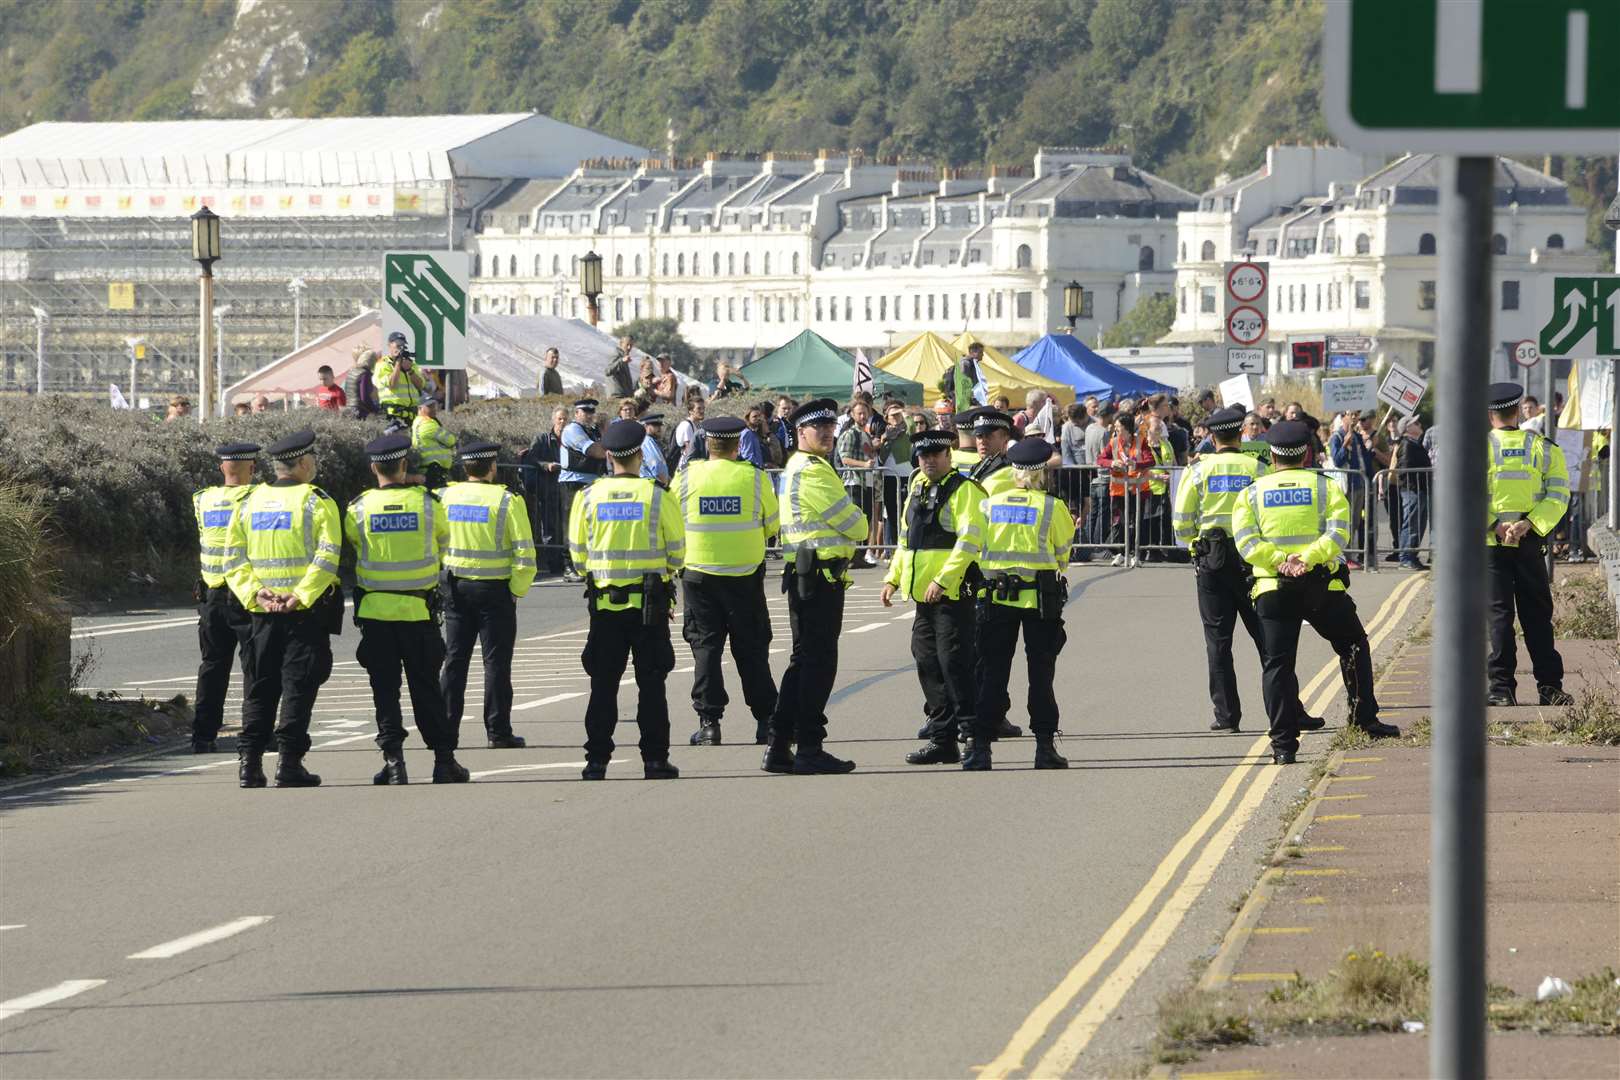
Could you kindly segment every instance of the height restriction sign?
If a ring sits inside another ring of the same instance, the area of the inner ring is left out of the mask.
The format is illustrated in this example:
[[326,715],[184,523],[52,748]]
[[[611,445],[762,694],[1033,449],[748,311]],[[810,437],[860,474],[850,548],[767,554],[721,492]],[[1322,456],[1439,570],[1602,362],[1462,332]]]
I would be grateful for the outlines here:
[[1238,261],[1224,263],[1223,317],[1225,342],[1228,348],[1229,370],[1233,369],[1236,359],[1232,353],[1237,352],[1251,358],[1256,346],[1263,346],[1269,323],[1269,271],[1267,262]]

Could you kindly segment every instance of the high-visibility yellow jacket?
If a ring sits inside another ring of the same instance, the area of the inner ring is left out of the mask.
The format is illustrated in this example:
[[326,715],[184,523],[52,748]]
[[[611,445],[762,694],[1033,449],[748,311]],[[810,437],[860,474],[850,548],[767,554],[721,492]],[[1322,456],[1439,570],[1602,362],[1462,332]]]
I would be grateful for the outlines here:
[[[1321,566],[1333,571],[1342,560],[1342,552],[1349,539],[1351,518],[1348,500],[1339,486],[1319,471],[1290,467],[1260,477],[1247,487],[1232,509],[1233,537],[1241,554],[1252,567],[1256,581],[1251,594],[1255,597],[1278,588],[1277,568],[1292,554],[1298,554],[1309,569]],[[1328,587],[1341,592],[1345,585],[1335,578]]]
[[1254,457],[1238,450],[1217,448],[1215,452],[1202,456],[1183,473],[1172,514],[1172,522],[1178,541],[1189,543],[1200,535],[1219,528],[1230,537],[1234,535],[1231,519],[1233,507],[1247,488],[1266,471],[1265,466]]
[[990,495],[996,495],[1016,488],[1015,470],[1003,455],[1002,461],[992,471],[980,472],[978,468],[970,471],[970,477]]
[[764,561],[767,538],[776,534],[780,528],[778,500],[767,473],[746,461],[714,458],[691,460],[679,468],[672,488],[681,508],[687,543],[685,569],[718,576],[743,576],[756,572]]
[[364,593],[356,613],[359,618],[383,621],[420,621],[431,618],[427,595],[437,589],[441,558],[450,534],[444,505],[430,492],[421,486],[400,484],[365,491],[349,504],[344,524],[345,534],[357,551],[356,583]]
[[507,580],[513,597],[523,597],[531,586],[537,570],[532,530],[524,501],[501,484],[470,480],[447,485],[436,494],[446,510],[449,533],[443,560],[445,568],[457,578],[475,580]]
[[935,484],[919,469],[911,478],[905,508],[902,513],[896,551],[884,581],[896,587],[901,598],[919,601],[931,583],[937,582],[950,600],[960,599],[963,578],[982,553],[985,534],[985,521],[981,504],[988,496],[982,487],[954,471],[947,473],[944,480]]
[[413,367],[412,372],[403,371],[392,357],[384,356],[373,365],[372,378],[378,397],[379,404],[384,407],[407,408],[413,411],[418,407],[421,399],[421,391],[411,377],[412,373],[419,370]]
[[787,563],[794,564],[801,552],[821,561],[852,558],[856,544],[867,540],[870,527],[866,516],[848,497],[836,472],[825,458],[799,450],[790,458],[782,479],[785,496],[781,526],[783,554]]
[[1240,451],[1251,456],[1261,463],[1270,466],[1270,444],[1263,440],[1243,439],[1240,445]]
[[645,574],[657,574],[665,582],[683,566],[685,555],[684,527],[679,506],[672,494],[650,479],[627,476],[600,477],[574,500],[568,531],[569,548],[576,567],[583,567],[594,587],[604,590],[612,586],[632,590],[623,602],[616,602],[604,591],[596,597],[596,610],[640,609],[644,604],[640,589]]
[[[1163,495],[1167,493],[1170,474],[1169,469],[1154,469],[1149,472],[1149,490],[1152,495]],[[1154,460],[1161,465],[1173,465],[1175,460],[1173,448],[1167,440],[1162,440],[1152,446]]]
[[411,432],[412,445],[422,466],[438,465],[448,470],[452,466],[454,451],[457,441],[456,436],[443,427],[436,418],[418,415],[413,421]]
[[[986,520],[986,538],[979,564],[987,578],[1004,573],[1032,582],[1037,572],[1044,570],[1062,572],[1068,564],[1074,529],[1072,516],[1064,501],[1047,492],[1016,488],[984,498],[981,508]],[[1004,606],[1031,609],[1038,607],[1038,596],[1032,585],[1006,599],[991,596],[992,602]]]
[[956,447],[951,449],[950,454],[952,465],[966,476],[978,463],[980,458],[976,451],[963,449]]
[[207,588],[218,588],[226,583],[226,575],[232,564],[229,536],[229,527],[238,510],[255,485],[247,484],[235,486],[217,485],[194,492],[193,507],[198,530],[200,575]]
[[1536,433],[1516,428],[1494,429],[1489,432],[1490,456],[1487,468],[1487,480],[1490,498],[1487,545],[1497,545],[1493,524],[1528,518],[1537,535],[1547,536],[1557,525],[1569,505],[1569,480],[1563,452],[1555,443]]
[[285,478],[255,486],[242,502],[228,529],[227,583],[248,612],[264,613],[255,596],[264,587],[281,594],[292,593],[304,607],[312,607],[338,580],[342,540],[340,513],[336,503],[320,488]]

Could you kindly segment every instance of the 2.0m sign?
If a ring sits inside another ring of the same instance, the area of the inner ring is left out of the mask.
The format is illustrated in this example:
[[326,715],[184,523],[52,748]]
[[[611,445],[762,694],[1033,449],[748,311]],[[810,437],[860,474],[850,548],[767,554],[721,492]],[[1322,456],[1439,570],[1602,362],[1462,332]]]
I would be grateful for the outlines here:
[[1541,355],[1559,357],[1620,357],[1620,274],[1576,277],[1556,277],[1553,284],[1551,302],[1542,307],[1551,314],[1538,336]]
[[406,333],[420,366],[450,369],[465,369],[467,353],[466,339],[468,310],[469,255],[464,252],[389,252],[384,254],[382,322],[384,335],[397,330]]

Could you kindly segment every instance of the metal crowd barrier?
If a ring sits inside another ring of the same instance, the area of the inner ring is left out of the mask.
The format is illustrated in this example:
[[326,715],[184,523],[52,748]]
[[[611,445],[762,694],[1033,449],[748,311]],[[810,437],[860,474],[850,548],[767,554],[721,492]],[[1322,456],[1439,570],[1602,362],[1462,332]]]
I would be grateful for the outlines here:
[[[1431,498],[1434,468],[1382,469],[1375,475],[1367,490],[1367,536],[1369,545],[1374,544],[1380,509],[1387,515],[1391,542],[1383,557],[1383,563],[1396,562],[1404,566],[1433,553]],[[1372,567],[1377,552],[1375,547],[1369,554],[1368,567]]]

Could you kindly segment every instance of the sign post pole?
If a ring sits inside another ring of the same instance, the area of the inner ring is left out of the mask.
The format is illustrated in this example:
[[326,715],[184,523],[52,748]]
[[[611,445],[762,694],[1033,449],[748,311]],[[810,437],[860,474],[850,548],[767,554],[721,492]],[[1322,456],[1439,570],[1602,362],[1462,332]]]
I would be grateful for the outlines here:
[[1620,431],[1620,359],[1616,359],[1611,366],[1610,454],[1608,489],[1608,505],[1609,527],[1620,533],[1620,447],[1615,446],[1615,434]]
[[1481,627],[1486,621],[1486,549],[1480,523],[1487,519],[1485,422],[1488,375],[1479,362],[1491,354],[1491,250],[1494,159],[1485,157],[1443,158],[1441,182],[1436,422],[1457,434],[1437,464],[1435,503],[1437,533],[1457,539],[1435,568],[1435,629],[1431,673],[1435,701],[1431,793],[1431,1010],[1430,1075],[1458,1080],[1486,1075],[1485,888],[1485,670]]

